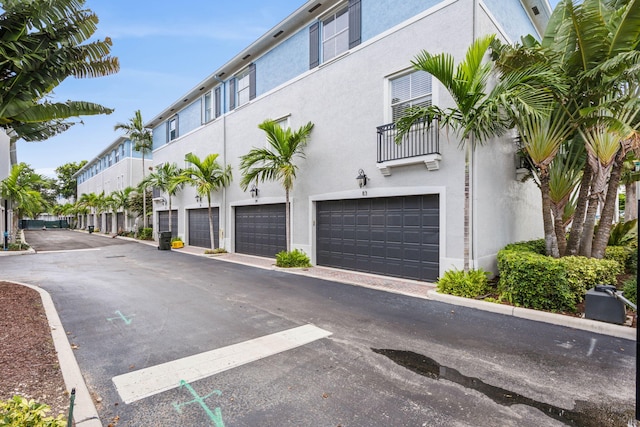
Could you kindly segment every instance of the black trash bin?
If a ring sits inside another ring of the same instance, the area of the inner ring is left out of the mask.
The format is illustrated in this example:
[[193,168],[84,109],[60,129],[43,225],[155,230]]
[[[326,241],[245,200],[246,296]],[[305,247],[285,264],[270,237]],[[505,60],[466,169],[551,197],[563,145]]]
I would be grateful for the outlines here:
[[170,250],[171,248],[171,243],[172,233],[169,231],[164,231],[159,233],[159,243],[158,250]]
[[88,231],[90,234],[94,232],[95,226],[91,225],[89,226],[88,227]]

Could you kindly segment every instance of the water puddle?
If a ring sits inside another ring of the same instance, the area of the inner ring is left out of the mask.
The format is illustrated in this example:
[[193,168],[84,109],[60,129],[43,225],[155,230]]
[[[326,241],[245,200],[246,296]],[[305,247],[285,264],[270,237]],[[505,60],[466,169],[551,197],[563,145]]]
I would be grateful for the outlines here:
[[611,408],[587,408],[584,402],[576,402],[578,407],[585,406],[584,411],[569,410],[535,400],[499,387],[488,384],[477,378],[465,376],[456,370],[442,365],[429,357],[409,351],[371,348],[376,353],[387,357],[397,364],[423,376],[436,380],[448,380],[469,389],[475,390],[485,395],[500,405],[507,406],[518,404],[526,405],[538,409],[550,417],[569,425],[576,426],[593,427],[605,425],[619,425],[617,424],[602,424],[604,415],[609,422],[612,417],[619,419],[624,419],[624,414],[612,413]]

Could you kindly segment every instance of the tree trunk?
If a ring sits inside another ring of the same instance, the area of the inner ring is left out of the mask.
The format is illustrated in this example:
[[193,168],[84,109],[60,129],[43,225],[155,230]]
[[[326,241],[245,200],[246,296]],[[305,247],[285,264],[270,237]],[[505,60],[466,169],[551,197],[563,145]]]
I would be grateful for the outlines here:
[[287,252],[291,252],[291,242],[290,219],[290,206],[289,193],[289,189],[285,189],[285,217],[286,239],[286,248]]
[[566,232],[563,220],[564,206],[557,206],[553,205],[552,209],[553,215],[554,231],[556,239],[558,251],[560,257],[564,256],[566,251],[567,243]]
[[593,193],[592,193],[588,199],[588,206],[581,237],[580,240],[580,244],[579,255],[587,257],[591,257],[593,242],[596,220],[596,216],[599,205],[598,195]]
[[211,204],[210,195],[208,195],[208,210],[209,224],[210,238],[211,250],[215,250],[215,240],[213,222],[212,209]]
[[549,182],[549,174],[545,171],[540,174],[540,178],[542,201],[542,210],[545,240],[545,244],[546,254],[555,258],[559,258],[559,252],[557,239],[553,224],[551,205]]
[[172,213],[171,208],[172,206],[171,201],[171,197],[172,196],[168,195],[169,201],[168,205],[169,207],[169,222],[168,220],[169,232],[173,233],[172,232]]
[[588,199],[591,181],[592,170],[589,164],[585,161],[585,166],[583,172],[576,208],[573,217],[570,234],[565,255],[569,256],[573,256],[577,255],[579,251],[586,213],[588,208]]
[[463,234],[463,268],[465,273],[468,273],[470,269],[470,155],[471,147],[468,140],[465,149],[465,158],[464,181],[464,191]]
[[636,194],[637,183],[635,182],[625,184],[625,200],[624,221],[627,222],[632,220],[637,219],[638,215],[637,208],[637,192]]
[[[593,242],[592,255],[595,258],[601,259],[604,257],[616,211],[616,205],[618,202],[618,195],[617,190],[621,179],[624,161],[624,157],[619,155],[613,166],[609,179],[607,194],[601,216],[598,229]],[[632,204],[637,203],[633,199]]]

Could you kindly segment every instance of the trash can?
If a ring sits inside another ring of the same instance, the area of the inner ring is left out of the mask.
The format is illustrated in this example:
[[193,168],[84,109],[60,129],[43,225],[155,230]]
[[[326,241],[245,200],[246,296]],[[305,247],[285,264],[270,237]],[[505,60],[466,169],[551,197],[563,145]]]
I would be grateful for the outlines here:
[[90,234],[94,232],[95,226],[91,225],[89,226],[88,227],[88,231]]
[[626,317],[626,310],[623,301],[616,297],[616,287],[612,285],[596,285],[595,288],[588,290],[585,299],[585,318],[600,321],[617,324],[624,324]]
[[171,248],[171,240],[172,236],[170,231],[164,231],[159,233],[159,243],[158,250],[170,250]]

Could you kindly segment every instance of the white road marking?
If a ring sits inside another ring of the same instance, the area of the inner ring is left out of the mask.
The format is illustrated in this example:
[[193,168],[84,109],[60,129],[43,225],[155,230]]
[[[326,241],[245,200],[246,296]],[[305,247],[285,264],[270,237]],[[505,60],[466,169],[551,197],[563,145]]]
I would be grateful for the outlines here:
[[288,350],[310,343],[316,340],[330,336],[333,333],[309,324],[236,344],[202,353],[117,376],[111,378],[123,402],[128,404],[141,399],[178,387],[181,380],[191,382]]
[[39,251],[36,252],[39,254],[60,253],[70,252],[74,252],[95,251],[99,251],[102,249],[98,248],[86,248],[84,249],[77,249],[59,250]]
[[587,354],[589,357],[592,355],[595,348],[596,342],[597,341],[595,338],[591,338],[591,341],[589,350]]

